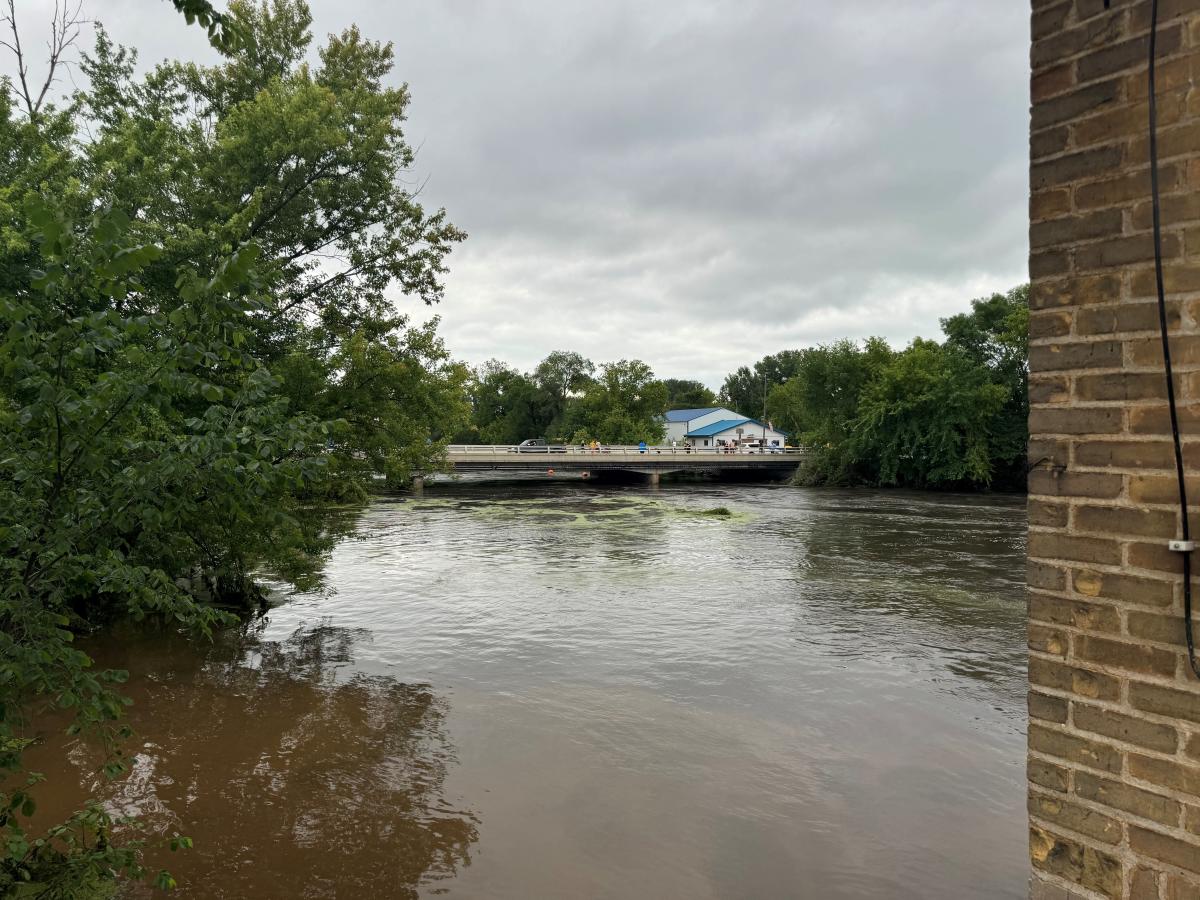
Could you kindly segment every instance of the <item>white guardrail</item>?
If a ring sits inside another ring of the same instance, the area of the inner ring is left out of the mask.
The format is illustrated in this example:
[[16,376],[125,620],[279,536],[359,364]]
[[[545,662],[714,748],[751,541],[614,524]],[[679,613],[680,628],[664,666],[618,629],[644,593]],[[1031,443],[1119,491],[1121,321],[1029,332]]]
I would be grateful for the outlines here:
[[728,448],[722,447],[648,446],[643,449],[637,445],[604,445],[598,448],[562,445],[551,445],[547,447],[519,447],[515,445],[451,445],[447,448],[449,456],[478,457],[507,455],[536,456],[561,456],[594,458],[606,455],[657,455],[700,456],[761,455],[774,456],[801,455],[805,452],[803,448]]

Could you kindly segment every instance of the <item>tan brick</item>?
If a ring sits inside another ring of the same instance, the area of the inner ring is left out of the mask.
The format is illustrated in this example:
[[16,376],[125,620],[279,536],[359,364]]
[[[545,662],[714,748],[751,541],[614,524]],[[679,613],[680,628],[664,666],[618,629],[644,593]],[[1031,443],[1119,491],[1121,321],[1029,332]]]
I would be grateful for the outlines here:
[[1177,760],[1170,760],[1153,757],[1149,757],[1134,753],[1129,756],[1130,774],[1135,778],[1166,788],[1193,796],[1200,796],[1200,768],[1186,765]]
[[[1162,197],[1160,201],[1161,220],[1165,228],[1200,218],[1200,196],[1190,191],[1184,194]],[[1178,264],[1169,268],[1175,273],[1171,276],[1164,270],[1164,285],[1167,293],[1177,293],[1200,290],[1195,284],[1195,276],[1189,273],[1187,264]],[[1134,206],[1130,223],[1135,231],[1148,230],[1153,226],[1153,205],[1149,199]],[[1140,273],[1134,295],[1156,295],[1156,281],[1152,270],[1145,273]],[[1145,289],[1149,281],[1149,291]]]
[[[1127,486],[1131,502],[1143,504],[1177,504],[1179,498],[1177,477],[1170,475],[1131,475]],[[1200,478],[1185,478],[1189,497],[1200,497]],[[1162,468],[1173,468],[1173,452],[1171,465]]]
[[1048,564],[1027,560],[1027,583],[1030,587],[1053,591],[1065,589],[1067,574],[1065,569]]
[[1133,874],[1130,885],[1129,900],[1160,900],[1158,873],[1153,870],[1145,868],[1137,868]]
[[[1152,236],[1147,233],[1081,245],[1075,252],[1073,257],[1076,271],[1083,273],[1109,268],[1125,266],[1141,262],[1149,264],[1154,260],[1154,248]],[[1180,256],[1182,244],[1177,234],[1165,233],[1162,239],[1162,254],[1164,259],[1171,259]]]
[[1196,877],[1186,878],[1168,872],[1166,876],[1166,885],[1164,889],[1163,900],[1200,900],[1200,879],[1192,880]]
[[1029,524],[1044,527],[1066,527],[1069,517],[1070,507],[1064,503],[1054,503],[1042,500],[1032,499],[1027,503]]
[[1031,593],[1029,600],[1029,619],[1093,632],[1097,631],[1114,634],[1120,631],[1120,616],[1115,608],[1107,605],[1034,593]]
[[[1128,341],[1126,345],[1126,357],[1130,365],[1160,367],[1163,362],[1161,336]],[[1200,335],[1174,335],[1169,338],[1173,366],[1200,365]]]
[[1055,730],[1036,723],[1031,723],[1029,727],[1029,745],[1032,750],[1080,765],[1113,773],[1120,773],[1122,766],[1122,753],[1110,744],[1096,740],[1091,740],[1059,730]]
[[[1111,107],[1120,97],[1123,86],[1120,79],[1114,78],[1104,82],[1087,86],[1036,104],[1031,114],[1031,128],[1034,132],[1078,118],[1085,113],[1102,111]],[[1095,173],[1096,166],[1114,167],[1120,163],[1119,153],[1112,157],[1084,158],[1067,169],[1050,171],[1039,176],[1052,184],[1070,182]],[[1038,185],[1039,179],[1035,177],[1034,184]]]
[[1079,797],[1156,822],[1170,826],[1176,825],[1179,821],[1181,805],[1174,799],[1118,781],[1080,771],[1075,773],[1074,791]]
[[1196,877],[1186,878],[1168,872],[1166,876],[1166,884],[1164,889],[1163,900],[1200,900],[1200,879],[1192,880]]
[[1065,63],[1053,68],[1044,70],[1031,78],[1031,98],[1036,102],[1046,99],[1057,94],[1061,94],[1075,86],[1074,63]]
[[1070,334],[1073,316],[1070,312],[1056,311],[1048,312],[1035,312],[1030,316],[1029,327],[1029,335],[1031,340],[1039,340],[1056,337],[1062,337]]
[[[1079,311],[1075,317],[1075,330],[1079,336],[1092,336],[1138,332],[1161,332],[1158,305],[1156,301],[1136,303],[1124,303],[1114,306],[1091,307]],[[1168,307],[1168,329],[1177,329],[1180,321],[1180,305],[1172,302]],[[1159,376],[1160,386],[1164,380]]]
[[[1121,148],[1116,146],[1103,146],[1036,163],[1031,168],[1031,190],[1037,191],[1070,183],[1085,177],[1099,178],[1116,172],[1121,162]],[[1053,118],[1044,114],[1040,115],[1035,111],[1035,118],[1046,120],[1042,124],[1055,124],[1063,119]],[[1060,103],[1064,109],[1074,101],[1071,94],[1053,102]],[[1086,98],[1078,102],[1090,102],[1091,98]],[[1097,97],[1102,92],[1096,90]]]
[[[1085,82],[1115,74],[1133,68],[1144,68],[1148,57],[1149,37],[1145,35],[1104,47],[1080,58],[1077,63],[1079,82]],[[1156,58],[1169,56],[1179,50],[1183,41],[1184,30],[1182,25],[1177,24],[1169,27],[1160,27],[1156,36]]]
[[1031,815],[1108,844],[1116,844],[1122,840],[1122,830],[1120,824],[1113,818],[1060,797],[1031,792],[1028,798],[1028,810]]
[[1030,847],[1031,859],[1035,867],[1111,898],[1119,897],[1122,891],[1123,873],[1120,861],[1115,857],[1074,839],[1051,832],[1034,824],[1030,829]]
[[1175,464],[1173,445],[1167,441],[1127,441],[1100,440],[1079,443],[1074,448],[1074,465],[1088,467],[1108,467],[1126,469],[1155,469],[1172,470]]
[[1066,251],[1052,250],[1038,253],[1032,253],[1029,258],[1029,270],[1031,278],[1036,279],[1048,276],[1063,275],[1071,269],[1071,257]]
[[1177,516],[1173,511],[1133,508],[1125,506],[1075,506],[1073,512],[1073,526],[1077,531],[1096,532],[1107,535],[1126,535],[1146,537],[1161,537],[1166,540],[1175,535]]
[[[1142,435],[1170,435],[1171,431],[1170,427],[1169,410],[1164,406],[1147,406],[1134,408],[1130,411],[1129,428],[1132,433]],[[1200,405],[1190,404],[1176,407],[1180,433],[1185,437],[1200,436]]]
[[[1064,126],[1060,126],[1032,133],[1030,137],[1030,156],[1032,160],[1041,160],[1058,154],[1066,150],[1070,142],[1070,130]],[[1069,201],[1064,212],[1070,209]]]
[[1185,754],[1192,759],[1200,762],[1200,730],[1189,738],[1185,746]]
[[1066,699],[1030,691],[1027,698],[1027,708],[1030,719],[1036,719],[1064,725],[1068,718],[1069,703]]
[[1134,852],[1191,872],[1200,873],[1200,844],[1193,841],[1183,841],[1175,837],[1130,824],[1129,831],[1129,845]]
[[1116,237],[1122,233],[1124,216],[1120,209],[1103,209],[1094,212],[1044,221],[1032,225],[1029,234],[1030,246],[1034,248],[1045,248],[1077,243],[1084,240]]
[[1183,827],[1188,831],[1195,835],[1200,836],[1200,806],[1190,806],[1185,811]]
[[1035,558],[1048,559],[1059,559],[1077,562],[1113,565],[1120,564],[1122,555],[1120,544],[1111,539],[1095,537],[1079,537],[1047,532],[1031,532],[1028,539],[1029,555]]
[[1062,792],[1066,792],[1069,784],[1070,771],[1065,767],[1045,760],[1030,758],[1027,763],[1028,780],[1032,783],[1051,790]]
[[[1164,267],[1164,290],[1166,294],[1175,294],[1200,292],[1200,265],[1188,262],[1183,262]],[[1133,273],[1130,284],[1130,295],[1135,298],[1157,298],[1157,283],[1156,274],[1153,267]],[[1192,194],[1189,198],[1200,195]]]
[[1159,572],[1178,575],[1181,571],[1181,562],[1178,553],[1174,553],[1168,549],[1165,540],[1150,542],[1131,542],[1126,546],[1127,566],[1140,569],[1146,569]]
[[1068,376],[1061,376],[1039,377],[1035,376],[1030,379],[1029,386],[1029,402],[1034,405],[1067,402],[1070,398],[1070,382]]
[[[1046,407],[1031,409],[1029,426],[1032,433],[1047,434],[1082,435],[1094,434],[1100,435],[1121,433],[1124,426],[1123,410],[1119,407]],[[1031,351],[1043,348],[1032,347]]]
[[1074,667],[1039,657],[1031,657],[1029,661],[1029,679],[1030,683],[1092,699],[1108,701],[1116,701],[1120,695],[1120,681],[1112,676],[1082,668]]
[[1072,722],[1077,728],[1163,753],[1174,753],[1178,745],[1178,733],[1172,726],[1109,710],[1074,702],[1072,706]]
[[1176,673],[1178,657],[1176,653],[1163,649],[1130,642],[1107,639],[1089,635],[1075,635],[1072,639],[1072,649],[1076,659],[1095,663],[1110,668],[1133,672],[1170,677]]
[[1130,703],[1137,709],[1200,724],[1200,690],[1180,690],[1147,683],[1133,682],[1130,686]]
[[1183,618],[1179,615],[1164,615],[1130,610],[1127,617],[1127,628],[1131,636],[1157,642],[1182,646],[1185,640]]
[[1121,280],[1119,275],[1106,274],[1055,280],[1040,280],[1032,284],[1030,290],[1030,309],[1042,309],[1098,303],[1111,302],[1121,299]]
[[[1071,192],[1068,188],[1038,192],[1031,195],[1030,202],[1030,218],[1032,222],[1065,214],[1071,210]],[[1066,134],[1065,130],[1059,129],[1052,132],[1043,133],[1053,136],[1053,141],[1045,144],[1036,155],[1048,155],[1061,149],[1058,145],[1060,135],[1065,145]]]
[[1137,575],[1098,572],[1089,570],[1077,570],[1073,576],[1073,586],[1077,592],[1092,597],[1156,607],[1170,607],[1174,601],[1174,582]]
[[1037,468],[1030,472],[1028,479],[1028,489],[1030,493],[1051,496],[1099,499],[1109,499],[1117,497],[1125,487],[1121,475],[1106,473],[1071,472],[1050,468]]
[[1063,30],[1072,10],[1072,4],[1068,2],[1059,2],[1048,6],[1035,3],[1031,24],[1031,33],[1034,41],[1054,34]]
[[1030,348],[1030,363],[1031,371],[1042,373],[1058,370],[1094,368],[1120,368],[1122,364],[1124,345],[1118,341],[1058,343],[1038,345]]
[[[1101,181],[1087,183],[1074,187],[1074,200],[1076,207],[1082,210],[1118,206],[1147,198],[1151,195],[1150,170],[1148,166],[1144,169]],[[1131,134],[1136,128],[1139,132],[1146,127],[1145,113],[1141,114],[1136,123],[1130,121],[1129,125]],[[1105,135],[1116,136],[1108,121],[1104,121]],[[1120,110],[1118,114],[1131,118],[1130,111]],[[1160,190],[1167,189],[1162,183],[1160,178]]]

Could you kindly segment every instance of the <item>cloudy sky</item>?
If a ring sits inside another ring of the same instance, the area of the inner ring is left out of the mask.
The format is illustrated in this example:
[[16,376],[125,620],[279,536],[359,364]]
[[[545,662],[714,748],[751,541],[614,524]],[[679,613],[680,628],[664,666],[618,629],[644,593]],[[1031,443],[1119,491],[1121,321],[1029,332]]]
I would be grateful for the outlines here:
[[[897,343],[938,332],[938,318],[965,308],[970,299],[1025,281],[1028,4],[951,0],[398,0],[311,0],[318,38],[356,22],[368,37],[395,42],[398,80],[410,83],[413,99],[408,134],[420,151],[414,175],[427,205],[444,206],[471,237],[453,254],[446,298],[440,309],[446,341],[457,356],[475,364],[495,356],[527,369],[552,349],[576,349],[597,361],[640,356],[663,377],[695,377],[717,387],[727,371],[770,352],[850,336],[882,335]],[[206,43],[161,0],[85,0],[85,9],[150,63],[169,55],[207,59]],[[49,0],[16,0],[32,31]]]

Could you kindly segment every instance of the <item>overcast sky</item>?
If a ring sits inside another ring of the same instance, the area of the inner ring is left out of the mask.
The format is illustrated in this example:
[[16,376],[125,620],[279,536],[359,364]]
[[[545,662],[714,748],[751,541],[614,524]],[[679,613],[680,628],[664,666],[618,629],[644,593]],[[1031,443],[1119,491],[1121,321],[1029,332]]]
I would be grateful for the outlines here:
[[[642,357],[663,377],[693,377],[718,387],[726,372],[770,352],[841,338],[882,335],[897,343],[938,333],[938,318],[967,308],[969,300],[1026,280],[1028,4],[953,0],[393,0],[312,0],[317,39],[356,22],[368,37],[395,42],[398,79],[411,85],[410,141],[421,148],[414,174],[426,205],[443,206],[471,236],[451,257],[442,329],[453,354],[474,364],[496,356],[526,370],[554,349],[575,349],[596,361]],[[85,0],[85,9],[148,63],[170,56],[209,58],[204,39],[161,0]],[[50,0],[16,0],[32,32]]]

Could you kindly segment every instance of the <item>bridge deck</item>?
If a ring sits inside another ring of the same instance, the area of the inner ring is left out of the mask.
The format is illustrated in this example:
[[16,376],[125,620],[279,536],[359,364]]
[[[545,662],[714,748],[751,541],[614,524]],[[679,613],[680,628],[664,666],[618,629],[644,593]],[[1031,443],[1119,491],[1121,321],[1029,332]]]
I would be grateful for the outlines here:
[[688,450],[682,448],[648,447],[644,452],[637,447],[606,447],[600,450],[570,447],[548,451],[519,452],[515,446],[475,445],[454,445],[448,448],[448,457],[456,471],[544,471],[550,469],[557,471],[623,471],[649,473],[688,471],[720,471],[741,470],[780,471],[793,469],[803,461],[805,453],[799,450],[726,452],[720,449],[705,448]]

